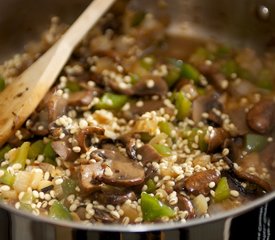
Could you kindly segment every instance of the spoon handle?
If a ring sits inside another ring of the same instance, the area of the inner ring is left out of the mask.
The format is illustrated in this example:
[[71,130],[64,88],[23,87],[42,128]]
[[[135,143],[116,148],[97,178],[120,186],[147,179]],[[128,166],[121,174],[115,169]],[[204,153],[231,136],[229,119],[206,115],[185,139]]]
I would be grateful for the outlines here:
[[0,95],[0,146],[4,144],[8,139],[23,124],[35,109],[46,94],[55,81],[58,75],[70,56],[76,46],[97,21],[108,9],[116,0],[94,0],[78,18],[58,41],[44,54],[17,78],[12,84],[8,85]]

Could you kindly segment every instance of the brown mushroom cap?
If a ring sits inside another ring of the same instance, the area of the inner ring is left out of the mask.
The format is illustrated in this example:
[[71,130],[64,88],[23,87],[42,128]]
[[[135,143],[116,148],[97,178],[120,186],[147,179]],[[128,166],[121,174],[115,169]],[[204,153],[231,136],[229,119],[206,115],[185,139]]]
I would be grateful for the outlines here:
[[271,100],[265,99],[257,103],[251,108],[247,114],[247,122],[250,128],[259,133],[264,134],[268,133],[274,128],[275,124],[275,102]]
[[187,191],[195,195],[203,194],[203,195],[207,196],[209,194],[210,190],[209,184],[210,182],[214,182],[217,184],[220,178],[220,173],[215,170],[210,169],[205,171],[195,173],[189,177],[184,181],[184,186]]
[[103,170],[101,164],[102,163],[90,163],[92,164],[82,165],[79,168],[79,185],[81,189],[82,189],[84,193],[91,193],[100,190],[101,188],[100,182],[97,181],[98,177],[99,179],[103,172]]
[[[118,151],[104,150],[104,155],[105,155],[107,159],[104,165],[106,165],[104,172],[101,179],[103,183],[109,184],[115,186],[126,186],[124,187],[134,186],[138,185],[144,182],[145,174],[143,167],[136,162],[132,160],[131,160]],[[107,167],[109,168],[107,171]],[[109,170],[110,168],[111,172]]]

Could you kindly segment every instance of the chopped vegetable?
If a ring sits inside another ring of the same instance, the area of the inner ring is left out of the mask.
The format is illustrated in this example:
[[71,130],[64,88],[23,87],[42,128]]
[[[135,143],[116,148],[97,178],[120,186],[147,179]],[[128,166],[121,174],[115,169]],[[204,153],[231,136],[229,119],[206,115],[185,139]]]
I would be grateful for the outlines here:
[[181,69],[178,67],[173,65],[169,65],[168,68],[168,72],[166,76],[165,75],[165,79],[169,87],[171,87],[180,79],[181,75]]
[[48,142],[45,146],[43,152],[44,157],[47,158],[54,160],[56,156],[56,154],[51,145],[51,142]]
[[61,202],[57,201],[55,201],[52,205],[49,210],[49,216],[56,219],[65,220],[72,220],[72,217],[69,211]]
[[146,13],[144,12],[137,12],[135,13],[134,14],[132,18],[131,23],[132,28],[133,27],[137,27],[140,26],[140,25],[143,21],[146,15]]
[[6,185],[11,186],[14,184],[15,179],[15,175],[11,174],[7,169],[1,168],[0,171],[3,171],[4,173],[0,178],[0,182]]
[[268,142],[267,141],[267,137],[262,135],[256,134],[248,134],[245,136],[245,140],[246,148],[248,151],[254,151],[258,152],[264,149],[264,148]]
[[0,162],[4,161],[5,159],[5,154],[11,150],[11,146],[7,144],[8,145],[6,145],[0,149]]
[[158,123],[158,125],[160,129],[160,131],[168,135],[169,136],[171,136],[172,130],[172,124],[168,122],[164,121],[162,121]]
[[196,215],[201,216],[202,216],[207,213],[208,209],[208,205],[207,200],[205,196],[201,194],[200,194],[194,198],[192,202],[194,207],[194,209],[196,213]]
[[72,179],[66,179],[62,182],[61,186],[62,184],[63,196],[61,197],[65,198],[71,194],[73,194],[77,191],[75,189],[77,185],[76,186],[76,182]]
[[119,109],[128,101],[128,97],[124,95],[122,95],[106,92],[101,98],[99,102],[95,107],[98,109],[102,109],[115,110]]
[[146,182],[147,188],[146,192],[149,193],[153,193],[155,191],[156,187],[156,183],[151,179],[150,179]]
[[222,177],[219,181],[215,190],[215,196],[214,198],[215,202],[220,202],[228,198],[229,198],[230,194],[230,189],[228,184],[227,179],[226,177]]
[[161,218],[162,217],[170,217],[174,216],[175,213],[171,208],[164,204],[155,197],[152,196],[144,192],[141,195],[141,207],[143,215],[143,219],[146,221],[153,221]]
[[183,63],[181,67],[181,76],[188,79],[192,80],[196,83],[198,83],[200,79],[200,74],[198,70],[196,68],[189,64],[185,63]]
[[21,164],[21,168],[24,168],[25,166],[28,155],[29,150],[30,146],[30,142],[24,142],[20,147],[17,152],[16,155],[16,156],[13,162],[15,164],[17,163]]
[[39,156],[37,155],[43,154],[44,148],[45,148],[45,144],[44,144],[43,140],[37,140],[37,141],[31,144],[28,154],[28,158],[31,159],[35,159]]
[[238,74],[239,68],[239,67],[235,61],[233,60],[229,60],[224,63],[223,64],[221,67],[221,71],[225,76],[229,78],[233,73]]
[[190,115],[191,111],[192,104],[190,100],[181,92],[177,92],[175,95],[175,105],[178,112],[177,113],[177,119],[181,121],[183,120]]
[[78,82],[74,81],[67,81],[66,86],[67,90],[68,88],[70,92],[76,92],[81,90],[81,87]]
[[155,149],[160,155],[165,157],[167,156],[171,156],[172,152],[171,148],[170,150],[170,147],[167,146],[162,144],[152,144],[152,145]]
[[147,57],[143,57],[140,61],[140,65],[145,69],[148,71],[152,70],[154,65],[156,61],[154,57],[152,56],[145,56]]

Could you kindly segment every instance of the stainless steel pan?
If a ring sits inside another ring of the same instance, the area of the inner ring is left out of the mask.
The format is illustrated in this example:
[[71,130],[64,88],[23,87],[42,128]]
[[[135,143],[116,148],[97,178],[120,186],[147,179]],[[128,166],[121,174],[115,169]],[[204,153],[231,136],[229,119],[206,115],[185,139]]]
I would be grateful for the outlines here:
[[[246,46],[252,47],[260,51],[268,49],[272,50],[275,46],[275,1],[269,0],[210,0],[206,1],[196,0],[154,0],[150,1],[142,0],[134,0],[131,4],[133,8],[144,9],[172,18],[172,22],[169,28],[170,35],[181,35],[191,44],[198,42],[202,39],[211,39],[216,41],[225,42],[235,46],[245,47]],[[10,239],[59,239],[61,238],[72,239],[72,231],[76,229],[81,229],[87,231],[91,234],[96,231],[129,232],[143,232],[189,228],[193,226],[200,226],[215,222],[222,220],[220,232],[224,229],[224,222],[247,211],[264,204],[275,197],[275,191],[265,196],[237,209],[234,209],[226,212],[222,212],[208,219],[197,219],[184,223],[144,224],[133,226],[111,225],[84,225],[79,223],[73,222],[56,221],[52,219],[33,216],[15,209],[6,205],[0,204],[6,220],[2,220],[0,216],[2,229],[6,226],[11,228],[9,235]],[[88,4],[88,0],[49,0],[45,1],[39,0],[12,0],[8,1],[0,1],[0,62],[15,53],[22,51],[24,45],[28,40],[36,38],[42,30],[46,28],[51,16],[56,15],[60,16],[63,22],[71,23]],[[158,4],[167,4],[167,8],[156,8]],[[29,231],[32,226],[36,226],[38,230]],[[181,47],[190,46],[187,43]],[[128,239],[125,236],[121,239]]]

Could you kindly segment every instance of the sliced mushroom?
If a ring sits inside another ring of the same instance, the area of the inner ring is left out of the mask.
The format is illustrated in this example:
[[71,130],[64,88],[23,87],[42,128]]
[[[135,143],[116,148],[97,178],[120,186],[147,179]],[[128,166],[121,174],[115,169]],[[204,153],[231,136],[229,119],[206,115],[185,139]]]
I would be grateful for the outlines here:
[[145,76],[144,76],[134,85],[130,88],[120,88],[117,83],[117,82],[109,80],[107,84],[114,91],[123,94],[131,96],[149,96],[156,95],[163,96],[168,92],[168,88],[167,84],[164,79],[161,78],[161,77],[151,75]]
[[202,194],[206,196],[208,195],[210,191],[209,184],[210,182],[214,182],[217,184],[220,178],[220,173],[215,170],[210,170],[212,169],[200,172],[197,172],[192,175],[185,180],[183,184],[185,189],[189,192],[197,196],[197,195]]
[[225,140],[229,135],[223,128],[211,128],[211,130],[209,130],[207,141],[207,152],[212,152],[218,148],[219,147],[223,145]]
[[[230,168],[229,174],[234,180],[235,178],[235,182],[239,182],[240,183],[236,185],[240,185],[239,188],[245,193],[251,193],[251,190],[249,190],[249,187],[253,185],[254,185],[253,194],[256,190],[259,194],[259,188],[262,189],[261,194],[263,194],[263,191],[268,192],[270,192],[272,189],[269,183],[255,175],[245,172],[242,170],[236,169],[234,166],[234,164],[231,159],[230,160],[227,156],[223,156],[225,157],[223,158]],[[248,183],[250,184],[246,187],[246,188],[241,185],[240,181],[244,181]],[[255,185],[257,187],[258,185],[258,188],[255,189]]]
[[79,185],[83,192],[84,193],[91,193],[97,191],[99,191],[101,188],[101,184],[98,179],[102,176],[103,172],[103,170],[101,164],[102,163],[92,163],[90,164],[84,165],[80,165],[78,172],[79,172]]
[[68,105],[73,106],[88,106],[92,101],[94,97],[93,92],[89,90],[84,90],[86,91],[80,91],[72,93],[70,95],[68,99]]
[[181,211],[187,211],[188,213],[187,219],[191,219],[196,217],[195,211],[192,203],[187,197],[182,195],[183,194],[178,194],[178,205],[177,205]]
[[275,102],[271,100],[265,99],[266,100],[262,100],[254,105],[249,111],[247,114],[247,122],[250,128],[255,131],[261,134],[265,134],[268,133],[274,128],[275,124]]
[[59,117],[65,114],[67,105],[67,100],[61,96],[55,95],[53,94],[48,100],[47,104],[48,114],[48,119],[49,123],[53,122],[54,121]]
[[88,142],[87,137],[95,134],[98,135],[103,136],[105,130],[103,128],[96,126],[90,126],[80,130],[76,135],[75,137],[82,151],[83,152],[87,152],[90,144]]
[[167,84],[164,79],[161,78],[156,76],[145,76],[137,82],[133,87],[132,90],[132,94],[134,95],[141,96],[156,95],[163,96],[168,92],[168,88]]
[[126,148],[126,152],[130,159],[137,160],[136,143],[136,139],[134,138],[132,133],[128,133],[130,134],[125,134],[119,137],[117,140],[122,143],[125,147]]
[[103,187],[101,191],[94,193],[93,198],[94,199],[103,204],[110,204],[114,206],[121,204],[122,204],[128,199],[133,201],[137,199],[135,193],[132,191],[126,190],[122,188],[115,188],[111,189],[108,187],[109,189],[105,190],[107,189]]
[[162,108],[166,109],[167,108],[164,103],[163,100],[154,100],[148,99],[150,100],[144,99],[142,99],[142,104],[140,105],[137,104],[137,102],[130,102],[130,106],[129,109],[124,110],[123,113],[123,117],[127,119],[133,119],[144,114],[144,113],[149,112],[156,110],[160,110],[158,109]]
[[137,149],[137,153],[142,156],[141,162],[142,160],[143,165],[145,165],[149,162],[160,162],[161,158],[162,158],[160,154],[149,144],[144,144],[143,146]]
[[238,136],[242,136],[248,133],[249,132],[249,128],[247,124],[246,117],[247,114],[244,107],[237,105],[227,110],[226,113],[228,114],[231,121],[234,125],[236,128],[236,133]]
[[104,183],[115,186],[126,186],[124,187],[134,186],[138,185],[144,182],[145,174],[143,167],[136,162],[131,160],[118,151],[104,150],[103,151],[105,152],[103,152],[107,159],[104,164],[105,166],[103,175],[101,179]]
[[196,98],[193,102],[192,113],[192,119],[196,122],[197,122],[201,121],[203,112],[204,113],[208,113],[212,111],[214,109],[212,108],[221,109],[222,107],[222,106],[220,102],[218,101],[219,97],[219,94],[217,93],[211,93],[211,94],[204,96],[200,96]]
[[53,141],[51,144],[52,147],[55,152],[59,155],[62,160],[67,161],[71,161],[75,160],[78,156],[79,155],[72,151],[72,147],[71,146],[68,142],[63,140],[58,140],[60,141]]

